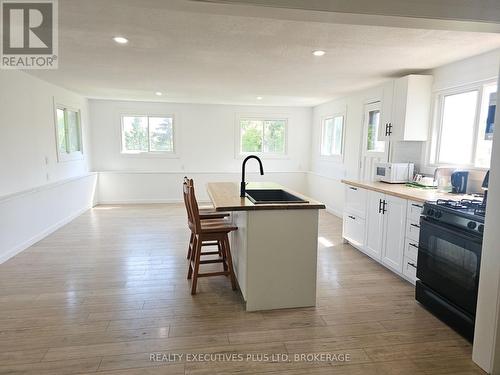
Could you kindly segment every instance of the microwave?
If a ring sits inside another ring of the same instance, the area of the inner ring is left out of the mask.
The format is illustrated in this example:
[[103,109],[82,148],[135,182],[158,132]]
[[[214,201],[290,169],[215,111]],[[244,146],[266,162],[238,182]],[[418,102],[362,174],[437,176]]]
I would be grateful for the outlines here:
[[396,163],[376,162],[375,165],[375,180],[384,182],[389,183],[405,183],[411,181],[413,177],[414,169],[414,163]]

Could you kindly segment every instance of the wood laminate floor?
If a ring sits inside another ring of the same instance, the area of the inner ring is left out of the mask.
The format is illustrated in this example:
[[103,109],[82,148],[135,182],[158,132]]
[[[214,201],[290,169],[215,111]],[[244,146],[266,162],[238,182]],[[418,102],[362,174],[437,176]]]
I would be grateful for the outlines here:
[[[198,295],[192,297],[186,276],[187,262],[185,258],[188,235],[184,209],[179,205],[150,205],[146,206],[98,206],[0,266],[0,374],[140,374],[435,374],[483,374],[471,360],[471,345],[416,303],[412,286],[348,245],[341,244],[341,220],[322,211],[320,221],[317,307],[245,313],[240,295],[232,291],[228,279],[224,277],[200,279]],[[323,358],[301,357],[307,353],[324,353]],[[151,353],[157,353],[159,361],[151,361]]]

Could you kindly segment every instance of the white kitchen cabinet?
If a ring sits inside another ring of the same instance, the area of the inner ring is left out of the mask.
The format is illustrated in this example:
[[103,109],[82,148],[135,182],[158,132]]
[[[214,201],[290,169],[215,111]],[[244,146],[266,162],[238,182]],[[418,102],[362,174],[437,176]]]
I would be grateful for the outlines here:
[[378,140],[383,141],[426,141],[428,136],[433,77],[430,75],[409,75],[384,84],[383,91],[381,118],[378,134]]
[[362,250],[364,251],[373,258],[377,260],[381,260],[383,243],[384,238],[383,234],[384,224],[384,216],[382,212],[383,201],[386,195],[373,191],[367,191],[366,234],[365,246]]
[[364,248],[366,226],[365,225],[365,220],[356,215],[349,213],[345,213],[343,220],[343,238],[353,245],[359,248]]
[[404,259],[403,268],[403,272],[402,272],[405,277],[414,284],[416,283],[417,277],[416,278],[417,265],[416,261],[410,259],[406,257]]
[[367,190],[353,186],[347,185],[345,187],[345,203],[344,207],[345,211],[361,218],[366,218],[366,204]]
[[382,261],[385,265],[399,273],[402,273],[403,261],[403,254],[405,246],[405,236],[407,205],[407,200],[402,199],[391,195],[385,195],[384,200],[385,212],[383,213],[384,217],[384,233],[385,237],[383,246]]

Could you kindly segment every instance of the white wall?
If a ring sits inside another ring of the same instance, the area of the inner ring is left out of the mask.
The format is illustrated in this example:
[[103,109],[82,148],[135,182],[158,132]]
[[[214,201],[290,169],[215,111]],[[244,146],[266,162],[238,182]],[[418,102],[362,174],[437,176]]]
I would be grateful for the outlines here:
[[[92,129],[92,138],[93,170],[99,171],[99,203],[164,202],[181,201],[180,181],[184,175],[192,176],[199,187],[197,191],[200,199],[207,199],[203,186],[208,181],[240,181],[241,157],[235,155],[235,144],[236,118],[238,114],[264,114],[288,117],[288,154],[285,158],[263,159],[265,173],[263,177],[252,175],[250,179],[282,182],[293,189],[305,191],[305,173],[307,169],[310,152],[310,127],[311,109],[299,107],[276,107],[162,103],[123,101],[90,100],[90,109]],[[176,130],[178,158],[166,158],[124,155],[120,153],[120,114],[133,112],[139,114],[174,114]],[[247,172],[258,171],[255,161],[249,161]]]
[[[11,70],[0,70],[0,158],[0,263],[15,254],[77,214],[90,207],[94,176],[89,176],[89,137],[87,100],[78,95],[43,81],[23,72]],[[62,163],[57,163],[56,141],[54,121],[54,96],[58,102],[80,108],[82,117],[84,158],[81,160]]]
[[[487,209],[485,221],[485,231],[483,241],[480,280],[476,314],[475,333],[473,349],[473,360],[482,368],[489,373],[500,374],[500,255],[499,247],[500,237],[498,226],[500,219],[500,138],[499,133],[495,132],[493,141],[492,158],[490,173]],[[500,117],[497,112],[495,127],[500,128]],[[497,108],[500,108],[500,96],[497,96]]]

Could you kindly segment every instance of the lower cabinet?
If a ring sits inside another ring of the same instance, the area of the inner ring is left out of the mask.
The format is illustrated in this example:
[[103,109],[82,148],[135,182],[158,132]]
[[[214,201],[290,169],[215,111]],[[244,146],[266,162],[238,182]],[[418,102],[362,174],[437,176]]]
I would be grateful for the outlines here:
[[407,209],[407,200],[388,195],[386,195],[384,199],[385,210],[384,213],[384,232],[385,236],[383,250],[382,262],[387,266],[397,272],[401,274],[403,266],[403,255],[405,244],[406,215]]
[[418,246],[418,237],[414,240],[410,239],[413,246],[409,245],[407,236],[408,230],[408,225],[416,223],[412,219],[418,217],[417,213],[409,215],[409,204],[415,202],[370,190],[366,190],[366,214],[364,220],[348,209],[351,205],[348,205],[343,219],[344,223],[343,234],[344,239],[360,250],[411,282],[415,282],[416,268],[416,257]]
[[349,213],[345,213],[343,219],[343,238],[352,244],[357,247],[363,247],[365,243],[365,220],[354,214]]
[[385,195],[374,191],[368,191],[367,206],[366,216],[367,220],[366,235],[365,246],[362,250],[376,260],[380,261],[382,257],[382,251],[384,238],[383,234],[384,222],[384,217],[382,207],[382,203],[384,199]]

